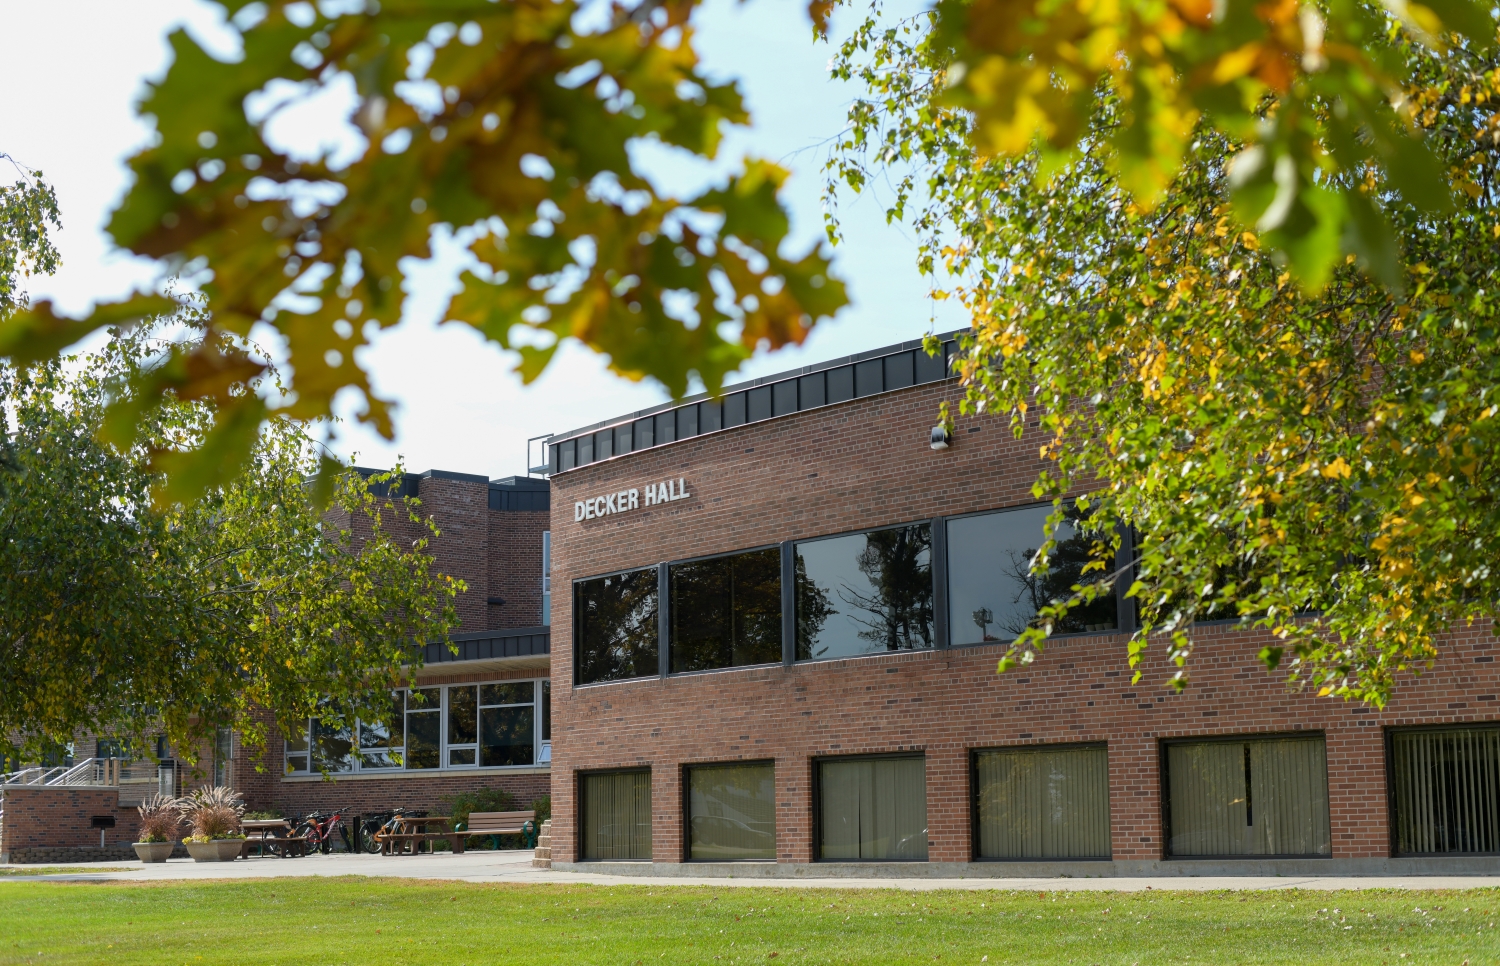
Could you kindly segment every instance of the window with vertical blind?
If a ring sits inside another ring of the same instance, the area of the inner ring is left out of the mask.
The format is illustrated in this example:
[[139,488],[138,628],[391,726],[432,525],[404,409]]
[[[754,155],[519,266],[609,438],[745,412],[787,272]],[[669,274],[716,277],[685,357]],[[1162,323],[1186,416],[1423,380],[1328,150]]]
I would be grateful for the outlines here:
[[921,757],[879,757],[823,760],[818,764],[819,858],[829,860],[925,861],[927,857],[927,824],[925,778],[925,760]]
[[1035,747],[978,751],[974,758],[976,853],[980,859],[1108,859],[1111,855],[1107,748],[1101,746]]
[[687,771],[689,859],[694,861],[717,860],[775,860],[774,764],[769,762],[691,766]]
[[1170,852],[1174,857],[1209,856],[1326,856],[1331,854],[1325,743],[1322,734],[1290,737],[1256,738],[1170,743],[1165,752]]
[[584,861],[650,860],[652,851],[651,832],[651,783],[649,770],[585,773],[579,776],[580,854]]
[[1434,729],[1392,732],[1390,739],[1395,852],[1406,855],[1500,853],[1500,726]]

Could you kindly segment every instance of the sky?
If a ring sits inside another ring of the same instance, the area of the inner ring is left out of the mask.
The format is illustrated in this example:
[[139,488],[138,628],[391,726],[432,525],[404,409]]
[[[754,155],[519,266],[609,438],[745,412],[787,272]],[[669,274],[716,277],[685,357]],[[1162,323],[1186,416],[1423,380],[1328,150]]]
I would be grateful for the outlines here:
[[[210,44],[221,27],[218,8],[198,0],[47,0],[0,0],[0,22],[9,41],[0,68],[0,152],[43,174],[57,191],[64,225],[56,239],[64,263],[57,275],[30,281],[32,298],[53,298],[61,311],[80,315],[94,300],[117,297],[157,282],[160,272],[152,262],[114,251],[102,227],[129,183],[123,160],[152,135],[132,109],[148,78],[162,75],[170,62],[167,34],[181,25]],[[561,350],[547,373],[528,387],[513,372],[515,358],[464,325],[439,325],[444,293],[451,290],[456,262],[440,257],[409,274],[402,323],[378,335],[360,355],[378,394],[399,401],[393,442],[346,420],[336,435],[335,448],[364,466],[390,466],[400,457],[410,471],[438,469],[500,477],[526,473],[526,439],[561,432],[668,400],[660,386],[624,380],[608,372],[605,360],[574,343]],[[755,123],[726,139],[726,161],[749,155],[772,159],[792,170],[783,195],[792,212],[791,250],[800,253],[823,239],[822,169],[829,141],[843,131],[847,106],[858,91],[828,79],[826,66],[836,47],[812,41],[804,0],[709,0],[695,18],[695,46],[712,76],[738,80]],[[963,326],[965,320],[949,303],[933,302],[915,264],[916,244],[910,229],[885,224],[883,198],[877,194],[840,201],[845,240],[833,251],[835,271],[847,284],[852,305],[814,330],[803,346],[755,356],[735,379],[754,377]],[[835,39],[855,24],[860,9],[842,9],[833,21]],[[0,158],[0,181],[15,180],[15,168]],[[922,0],[901,0],[887,8],[921,10]]]

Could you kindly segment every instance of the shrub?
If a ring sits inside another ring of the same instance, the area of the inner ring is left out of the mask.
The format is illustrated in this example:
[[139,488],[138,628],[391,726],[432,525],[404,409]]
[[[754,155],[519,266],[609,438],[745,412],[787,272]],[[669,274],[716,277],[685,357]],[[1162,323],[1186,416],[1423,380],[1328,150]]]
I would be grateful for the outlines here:
[[244,820],[284,820],[285,816],[280,811],[264,810],[259,811],[245,811],[241,817]]
[[551,801],[550,794],[539,797],[532,802],[531,807],[536,813],[536,824],[539,835],[541,824],[550,819],[551,811]]
[[454,823],[463,823],[467,828],[470,812],[508,811],[514,809],[514,796],[501,788],[488,788],[458,793],[450,799],[444,800],[451,808],[451,817]]
[[198,841],[243,837],[240,826],[244,805],[237,792],[225,786],[205,786],[176,802],[177,809],[188,821],[191,831],[191,840]]
[[140,825],[138,841],[145,843],[172,842],[181,823],[181,817],[174,799],[159,794],[138,806],[137,810],[140,817]]

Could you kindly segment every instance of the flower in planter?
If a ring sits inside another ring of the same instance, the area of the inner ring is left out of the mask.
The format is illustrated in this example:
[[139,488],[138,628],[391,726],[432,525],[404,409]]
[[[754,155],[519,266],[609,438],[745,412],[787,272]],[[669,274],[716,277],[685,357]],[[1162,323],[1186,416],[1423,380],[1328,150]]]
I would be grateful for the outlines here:
[[192,834],[183,841],[205,842],[222,839],[243,838],[240,821],[246,805],[234,790],[225,786],[205,786],[176,801],[175,807],[188,822]]
[[144,843],[170,842],[181,824],[181,815],[174,799],[158,794],[138,807],[137,811],[140,817],[140,827],[138,841]]

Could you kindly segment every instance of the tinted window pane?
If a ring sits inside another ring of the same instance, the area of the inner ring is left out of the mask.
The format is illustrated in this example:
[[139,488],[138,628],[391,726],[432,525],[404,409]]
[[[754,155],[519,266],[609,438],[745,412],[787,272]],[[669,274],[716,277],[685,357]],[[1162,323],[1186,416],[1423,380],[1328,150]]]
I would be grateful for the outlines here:
[[680,408],[676,412],[677,420],[678,438],[683,439],[698,435],[699,431],[699,408],[695,405]]
[[[1053,508],[1040,506],[947,521],[950,641],[955,645],[1012,640],[1028,626],[1040,608],[1055,599],[1066,599],[1083,580],[1082,568],[1088,563],[1091,541],[1066,522],[1056,531],[1058,540],[1047,575],[1032,575],[1029,565],[1042,541],[1044,524]],[[1117,625],[1116,596],[1109,593],[1086,606],[1076,608],[1054,627],[1060,634],[1114,629]]]
[[884,387],[883,373],[884,369],[883,360],[878,358],[857,363],[854,367],[854,377],[855,395],[861,397],[882,392]]
[[849,400],[854,398],[854,366],[845,366],[827,371],[827,402],[831,404]]
[[655,430],[656,444],[660,445],[672,442],[676,439],[676,411],[669,411],[656,415],[655,420]]
[[580,776],[581,850],[583,860],[651,860],[651,789],[649,772],[615,772]]
[[706,433],[719,430],[722,425],[722,403],[713,401],[706,401],[700,404],[700,426],[701,432]]
[[476,741],[477,711],[476,699],[478,690],[472,686],[454,687],[449,688],[448,739],[449,744],[472,744]]
[[775,860],[774,766],[769,763],[754,764],[695,767],[689,770],[689,848],[691,860]]
[[575,587],[576,669],[579,684],[654,675],[658,674],[657,613],[657,570],[651,568],[576,583]]
[[633,424],[625,424],[614,429],[615,438],[614,443],[614,452],[618,455],[631,452],[633,448]]
[[531,706],[485,708],[480,713],[480,764],[489,767],[533,764],[535,751],[534,710]]
[[400,767],[396,759],[404,745],[404,722],[403,705],[404,697],[401,692],[394,692],[392,716],[389,722],[374,722],[360,721],[360,746],[363,757],[360,765],[362,769]]
[[550,681],[543,681],[542,702],[542,739],[546,741],[551,739],[550,728],[551,711],[550,708]]
[[796,544],[797,660],[821,659],[933,647],[933,607],[929,525],[924,524]]
[[780,552],[775,548],[728,557],[671,566],[671,671],[680,672],[777,662],[781,660]]
[[634,422],[634,450],[652,447],[655,442],[655,420],[650,417]]
[[441,767],[440,755],[442,688],[421,688],[407,692],[406,747],[405,761],[408,769],[428,769]]
[[340,725],[314,719],[312,723],[312,769],[317,771],[338,772],[352,771],[354,765],[352,751],[354,738],[352,727],[347,724]]
[[927,860],[927,828],[924,759],[917,758],[822,761],[819,771],[820,857],[824,859],[867,860]]
[[727,428],[742,425],[746,422],[746,393],[736,393],[725,397],[723,408],[723,426]]
[[504,684],[490,684],[481,686],[480,701],[481,705],[519,704],[530,704],[534,702],[534,686],[532,682]]
[[913,386],[913,356],[912,352],[906,352],[884,358],[884,387],[887,391]]
[[562,471],[570,470],[576,466],[575,447],[575,441],[569,440],[556,446],[556,450],[559,455],[559,464]]
[[577,461],[580,466],[591,463],[594,459],[594,437],[590,435],[588,436],[580,437],[575,440],[577,451]]

